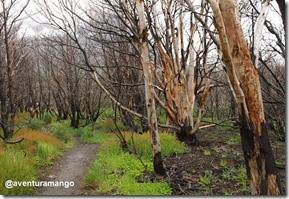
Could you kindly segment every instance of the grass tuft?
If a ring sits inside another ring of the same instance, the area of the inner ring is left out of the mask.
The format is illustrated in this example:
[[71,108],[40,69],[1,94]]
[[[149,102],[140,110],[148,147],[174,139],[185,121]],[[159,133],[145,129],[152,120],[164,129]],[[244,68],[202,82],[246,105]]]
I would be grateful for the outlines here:
[[31,162],[27,157],[24,157],[25,153],[22,151],[10,149],[5,151],[5,153],[1,153],[0,156],[0,174],[1,172],[0,179],[0,191],[1,195],[30,195],[36,192],[34,187],[17,186],[10,189],[6,188],[4,185],[6,180],[19,181],[28,181],[37,180],[36,174],[37,172],[35,168]]
[[52,161],[56,156],[60,154],[60,151],[51,144],[50,143],[42,142],[37,142],[37,154],[35,158],[34,156],[35,161],[37,166],[49,166],[53,164]]

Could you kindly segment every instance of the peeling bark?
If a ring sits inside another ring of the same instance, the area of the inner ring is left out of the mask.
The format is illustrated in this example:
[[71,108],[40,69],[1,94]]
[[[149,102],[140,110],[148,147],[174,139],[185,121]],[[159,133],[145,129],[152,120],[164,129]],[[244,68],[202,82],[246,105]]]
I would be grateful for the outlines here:
[[[199,111],[200,114],[198,120],[199,121],[195,126],[193,120],[194,106],[197,94],[196,90],[195,63],[194,56],[193,39],[194,35],[197,30],[198,24],[191,21],[189,39],[190,43],[185,49],[184,42],[184,34],[183,27],[184,29],[183,17],[184,5],[185,1],[180,0],[178,14],[179,12],[178,25],[174,24],[173,17],[170,12],[171,8],[171,3],[165,8],[162,9],[165,16],[167,29],[166,34],[171,35],[171,50],[164,44],[162,44],[160,40],[153,31],[153,29],[150,29],[155,40],[157,49],[161,60],[161,66],[163,78],[161,79],[155,69],[154,72],[155,77],[159,84],[163,86],[165,102],[161,101],[158,96],[155,96],[157,101],[166,112],[167,116],[167,124],[172,124],[181,128],[177,133],[177,137],[182,141],[188,143],[196,143],[196,135],[194,135],[200,127],[200,122],[203,115],[205,98],[209,89],[204,89],[202,100],[202,106]],[[202,4],[201,13],[205,12],[204,11],[205,4]],[[206,85],[205,88],[209,87],[209,81]],[[186,61],[188,57],[190,61]]]
[[147,111],[149,128],[151,135],[151,139],[153,155],[153,160],[154,170],[156,174],[162,175],[166,175],[162,160],[161,151],[160,140],[158,131],[156,111],[155,109],[154,90],[153,86],[152,73],[150,69],[149,51],[148,47],[147,34],[148,28],[146,23],[144,7],[144,3],[143,0],[136,0],[136,7],[139,17],[140,38],[139,39],[138,48],[140,52],[140,61],[143,68],[144,77],[145,85],[145,94]]
[[250,183],[251,191],[253,195],[280,195],[281,191],[277,171],[275,160],[272,151],[267,133],[264,111],[259,78],[258,74],[251,59],[250,53],[248,48],[241,28],[237,3],[235,0],[228,0],[218,4],[216,0],[208,0],[212,8],[216,23],[216,27],[219,33],[221,48],[223,55],[223,61],[226,66],[227,75],[236,97],[241,125],[240,131],[243,150],[247,173]]

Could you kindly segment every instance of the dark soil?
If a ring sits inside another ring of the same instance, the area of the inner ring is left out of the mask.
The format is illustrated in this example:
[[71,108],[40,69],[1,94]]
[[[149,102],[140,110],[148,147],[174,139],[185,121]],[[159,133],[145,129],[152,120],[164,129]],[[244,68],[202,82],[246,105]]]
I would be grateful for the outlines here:
[[74,181],[74,186],[69,188],[61,187],[43,187],[38,190],[38,195],[87,195],[83,192],[82,185],[83,179],[85,174],[92,164],[95,158],[96,152],[98,145],[96,144],[83,144],[76,140],[75,146],[71,149],[65,152],[59,159],[55,161],[54,165],[43,172],[42,181]]
[[[222,130],[216,128],[214,129],[208,129],[200,131],[197,136],[199,145],[191,147],[191,153],[174,155],[164,159],[165,166],[168,171],[168,179],[173,189],[173,195],[250,195],[250,191],[246,179],[246,174],[240,140],[239,131],[235,129]],[[286,151],[285,146],[285,142],[278,141],[274,135],[271,135],[271,144],[279,170],[282,188],[285,195],[285,157]]]

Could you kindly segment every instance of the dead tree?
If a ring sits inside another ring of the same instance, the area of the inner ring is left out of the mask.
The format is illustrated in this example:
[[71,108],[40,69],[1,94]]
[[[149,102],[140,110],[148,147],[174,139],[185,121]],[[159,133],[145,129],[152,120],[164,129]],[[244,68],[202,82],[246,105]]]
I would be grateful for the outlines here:
[[258,73],[252,61],[251,57],[240,23],[237,1],[233,0],[229,0],[219,3],[215,0],[208,0],[212,8],[220,40],[221,51],[223,55],[223,62],[226,67],[226,71],[234,92],[238,108],[241,125],[240,133],[248,177],[250,182],[251,191],[253,195],[280,195],[281,191],[275,161],[270,144],[266,124],[262,99],[260,83]]
[[155,105],[154,92],[153,84],[152,73],[150,69],[150,63],[148,43],[148,28],[145,16],[144,4],[144,0],[136,0],[136,6],[139,17],[139,37],[138,46],[140,53],[140,61],[143,68],[144,78],[145,84],[145,88],[146,104],[148,120],[149,129],[151,134],[151,139],[153,154],[153,159],[154,171],[159,174],[165,175],[165,171],[163,166],[161,153],[160,140],[159,136],[157,123],[158,123],[156,115]]
[[1,120],[0,124],[5,135],[0,137],[5,140],[6,140],[12,137],[14,133],[15,127],[14,121],[16,115],[15,86],[15,76],[16,70],[23,59],[26,55],[26,53],[23,53],[19,47],[20,42],[18,38],[19,25],[17,22],[27,6],[29,2],[29,0],[24,3],[20,9],[16,10],[16,5],[19,4],[19,1],[14,1],[8,2],[4,0],[1,0],[0,5],[1,10],[0,39],[1,44],[0,51],[0,101],[1,105],[0,109],[1,113]]

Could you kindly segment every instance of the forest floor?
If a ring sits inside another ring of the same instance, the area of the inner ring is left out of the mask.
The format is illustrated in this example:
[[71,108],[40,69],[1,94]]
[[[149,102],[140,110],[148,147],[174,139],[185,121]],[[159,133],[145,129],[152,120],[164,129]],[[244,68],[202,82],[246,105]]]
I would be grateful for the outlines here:
[[[173,195],[250,195],[249,185],[246,181],[246,170],[244,165],[243,154],[241,146],[239,131],[230,129],[223,130],[212,128],[210,129],[202,130],[197,134],[198,138],[198,145],[192,147],[189,153],[175,155],[165,158],[164,162],[169,174],[169,180],[173,190]],[[279,172],[281,184],[283,190],[283,194],[285,194],[286,173],[285,171],[286,153],[285,142],[278,141],[274,135],[270,135],[271,144]]]
[[75,145],[73,148],[69,149],[61,156],[55,161],[53,166],[45,169],[43,173],[42,180],[47,181],[65,181],[74,182],[74,186],[70,186],[69,188],[61,187],[41,187],[38,191],[38,195],[82,195],[82,185],[83,179],[85,174],[92,164],[95,159],[96,151],[98,147],[98,144],[86,144],[80,143],[79,139],[75,139]]
[[[204,130],[201,130],[198,134],[198,145],[190,147],[190,150],[185,153],[177,153],[164,158],[164,165],[167,170],[168,176],[165,180],[169,183],[172,189],[172,195],[250,195],[249,185],[247,180],[246,171],[244,163],[239,132],[237,129],[224,129],[216,127]],[[101,193],[95,192],[93,187],[89,187],[83,186],[84,179],[86,174],[92,165],[93,161],[97,161],[96,156],[96,150],[100,144],[83,144],[76,138],[75,146],[67,151],[56,161],[52,167],[45,169],[43,176],[43,180],[50,181],[72,181],[76,184],[68,189],[61,187],[43,188],[39,189],[39,195],[97,195]],[[285,169],[285,142],[278,141],[274,135],[270,135],[272,148],[278,168],[283,191],[285,194],[285,184],[286,178]]]
[[[21,129],[13,139],[18,140],[22,136],[25,141],[14,145],[6,145],[0,142],[0,185],[8,180],[21,181],[73,181],[75,185],[68,188],[62,187],[43,188],[17,186],[10,189],[0,186],[0,193],[4,195],[185,195],[189,196],[220,195],[250,195],[240,138],[239,129],[223,126],[218,126],[201,130],[197,133],[198,145],[188,147],[178,141],[171,133],[161,132],[160,136],[163,160],[168,176],[163,178],[153,175],[152,155],[149,133],[137,134],[126,130],[123,124],[119,122],[118,126],[122,131],[130,150],[138,153],[137,157],[134,153],[123,150],[116,135],[116,128],[114,123],[111,119],[105,118],[97,121],[94,129],[90,126],[76,129],[71,128],[69,121],[58,122],[53,120],[45,124],[42,120],[34,119],[27,123],[25,128]],[[286,174],[285,170],[286,156],[286,143],[279,141],[273,133],[269,132],[272,150],[275,158],[279,173],[283,194],[285,194]]]

